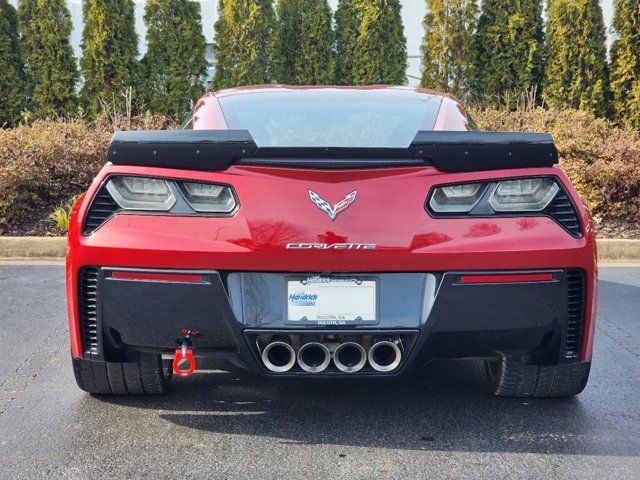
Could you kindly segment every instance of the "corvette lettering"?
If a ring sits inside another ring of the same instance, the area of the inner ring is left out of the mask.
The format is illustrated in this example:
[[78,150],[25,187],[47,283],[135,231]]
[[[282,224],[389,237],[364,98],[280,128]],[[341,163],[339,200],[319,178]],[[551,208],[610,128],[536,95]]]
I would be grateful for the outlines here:
[[378,247],[376,244],[354,243],[337,243],[333,244],[321,243],[290,243],[285,247],[290,250],[315,250],[313,249],[322,250],[374,250]]

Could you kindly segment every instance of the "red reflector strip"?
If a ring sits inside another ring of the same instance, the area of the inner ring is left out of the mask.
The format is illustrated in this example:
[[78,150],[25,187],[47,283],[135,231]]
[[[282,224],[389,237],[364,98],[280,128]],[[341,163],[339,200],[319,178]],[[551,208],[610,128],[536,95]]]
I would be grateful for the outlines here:
[[541,282],[553,280],[553,275],[550,273],[542,273],[540,274],[519,274],[497,275],[466,275],[461,277],[460,282],[463,283],[506,283],[529,282]]
[[170,274],[150,273],[126,271],[113,271],[111,277],[116,279],[139,280],[161,281],[168,282],[180,282],[199,283],[203,281],[203,277],[201,275],[179,274]]

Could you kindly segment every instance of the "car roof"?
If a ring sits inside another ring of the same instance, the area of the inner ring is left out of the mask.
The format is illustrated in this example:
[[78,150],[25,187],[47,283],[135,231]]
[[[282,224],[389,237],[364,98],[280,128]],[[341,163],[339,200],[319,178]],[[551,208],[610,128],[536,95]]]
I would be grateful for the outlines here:
[[283,92],[326,91],[338,90],[343,91],[350,91],[357,95],[360,92],[365,95],[369,92],[376,92],[376,94],[393,95],[404,95],[408,94],[423,95],[430,97],[443,97],[455,100],[455,98],[450,94],[423,88],[417,88],[402,86],[380,85],[354,86],[301,86],[291,85],[274,84],[270,85],[260,85],[236,87],[213,92],[209,92],[206,96],[214,96],[220,98],[235,95],[243,95],[255,93]]

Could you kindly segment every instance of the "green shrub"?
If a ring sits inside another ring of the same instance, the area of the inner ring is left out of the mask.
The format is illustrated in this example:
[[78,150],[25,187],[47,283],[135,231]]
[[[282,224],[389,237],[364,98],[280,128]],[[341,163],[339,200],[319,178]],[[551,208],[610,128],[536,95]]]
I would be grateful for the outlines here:
[[575,110],[556,111],[539,108],[520,108],[513,112],[495,109],[472,111],[474,118],[482,129],[491,130],[533,131],[548,132],[552,134],[558,148],[560,157],[560,166],[572,181],[587,206],[598,219],[622,219],[632,222],[640,221],[640,131],[621,129],[604,120],[596,118],[591,114]]
[[0,129],[0,231],[12,231],[17,230],[21,233],[44,234],[51,226],[48,216],[56,206],[85,191],[96,174],[105,163],[107,148],[113,131],[127,129],[156,129],[175,128],[175,123],[166,117],[150,115],[132,117],[115,111],[104,111],[98,118],[95,124],[91,125],[75,120],[67,121],[50,121],[38,120],[30,124],[24,124],[12,129]]
[[30,125],[23,125],[11,130],[0,130],[0,203],[0,224],[9,227],[27,222],[35,215],[49,214],[54,206],[84,191],[105,161],[105,154],[111,132],[93,129],[82,123],[75,121],[37,121]]
[[49,215],[49,219],[55,228],[60,232],[65,234],[68,232],[70,224],[70,219],[74,206],[78,199],[79,199],[80,195],[76,195],[68,201],[63,203],[59,206],[55,208],[53,212]]

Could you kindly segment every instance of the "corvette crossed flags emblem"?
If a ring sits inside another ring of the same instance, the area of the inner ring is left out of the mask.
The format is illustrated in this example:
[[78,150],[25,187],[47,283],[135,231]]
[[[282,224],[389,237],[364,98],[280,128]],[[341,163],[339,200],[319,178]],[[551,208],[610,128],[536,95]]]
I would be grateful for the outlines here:
[[350,193],[343,199],[338,202],[333,206],[323,199],[316,193],[311,190],[308,190],[310,198],[315,205],[327,214],[332,221],[335,220],[336,216],[350,206],[355,201],[357,193],[357,189]]

